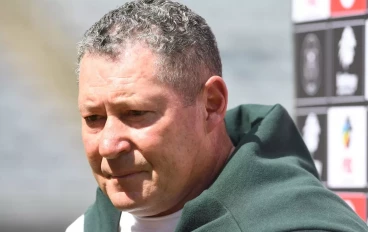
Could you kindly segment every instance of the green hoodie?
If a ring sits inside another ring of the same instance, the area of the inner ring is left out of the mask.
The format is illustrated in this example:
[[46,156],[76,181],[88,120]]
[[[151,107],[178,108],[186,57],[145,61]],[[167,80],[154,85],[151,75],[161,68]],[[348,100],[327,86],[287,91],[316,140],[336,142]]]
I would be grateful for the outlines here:
[[[233,154],[212,185],[196,198],[186,203],[183,209],[181,217],[175,232],[197,231],[202,232],[238,232],[242,231],[253,232],[300,231],[330,231],[359,232],[368,231],[368,227],[351,209],[347,204],[332,192],[324,187],[321,183],[311,157],[298,131],[286,110],[279,105],[272,106],[250,105],[242,105],[227,112],[225,120],[228,133],[235,147]],[[117,232],[119,227],[120,212],[114,208],[109,199],[98,189],[95,203],[85,212],[84,231],[89,232]]]

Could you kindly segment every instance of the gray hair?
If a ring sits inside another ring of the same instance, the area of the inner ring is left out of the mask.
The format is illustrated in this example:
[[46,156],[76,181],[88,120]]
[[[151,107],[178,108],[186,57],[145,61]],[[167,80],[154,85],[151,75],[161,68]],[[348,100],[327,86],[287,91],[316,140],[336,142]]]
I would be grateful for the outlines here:
[[146,44],[154,53],[158,55],[160,64],[157,78],[177,90],[184,98],[187,103],[192,103],[201,90],[204,83],[209,77],[215,75],[222,76],[222,65],[215,37],[204,19],[185,6],[176,2],[172,2],[168,0],[139,0],[137,1],[129,2],[107,13],[86,32],[82,40],[78,45],[78,73],[81,60],[85,54],[97,55],[101,55],[114,60],[121,54],[123,47],[130,43],[141,42]]

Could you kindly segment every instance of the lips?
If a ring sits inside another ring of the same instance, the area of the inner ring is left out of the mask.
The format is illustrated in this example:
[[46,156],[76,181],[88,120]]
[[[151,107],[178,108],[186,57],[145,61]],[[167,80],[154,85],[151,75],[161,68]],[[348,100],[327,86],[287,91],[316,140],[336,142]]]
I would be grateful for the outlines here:
[[137,171],[133,172],[129,172],[121,174],[110,174],[107,176],[109,180],[110,179],[117,179],[130,177],[136,174],[141,173],[140,171]]

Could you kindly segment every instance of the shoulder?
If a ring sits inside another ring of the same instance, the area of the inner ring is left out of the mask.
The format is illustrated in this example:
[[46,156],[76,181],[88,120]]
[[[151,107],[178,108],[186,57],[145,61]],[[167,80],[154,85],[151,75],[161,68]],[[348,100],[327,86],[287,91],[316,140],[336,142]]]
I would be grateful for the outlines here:
[[250,123],[258,119],[266,117],[270,112],[276,108],[280,109],[285,110],[282,106],[278,104],[274,105],[270,105],[250,104],[243,104],[228,110],[226,114],[225,120],[230,121],[238,119],[237,121],[240,119],[249,121]]
[[280,135],[277,127],[282,127],[279,129],[288,129],[293,126],[293,121],[284,107],[278,104],[274,105],[245,104],[234,108],[227,111],[225,118],[225,123],[228,134],[232,141],[234,145],[238,145],[240,141],[247,134],[254,134],[259,128],[263,130],[267,135],[271,135],[270,131],[271,132],[277,133],[276,138]]
[[84,230],[84,215],[82,215],[76,219],[66,230],[65,232],[83,232]]

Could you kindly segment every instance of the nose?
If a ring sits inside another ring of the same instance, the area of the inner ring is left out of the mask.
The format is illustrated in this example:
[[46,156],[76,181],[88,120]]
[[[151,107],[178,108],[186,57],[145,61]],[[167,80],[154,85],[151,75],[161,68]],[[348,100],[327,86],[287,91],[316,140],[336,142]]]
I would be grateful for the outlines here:
[[118,118],[112,117],[108,117],[101,135],[99,143],[99,152],[101,156],[107,159],[115,159],[121,155],[129,153],[131,149],[131,146],[129,138],[129,128],[122,122]]

